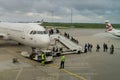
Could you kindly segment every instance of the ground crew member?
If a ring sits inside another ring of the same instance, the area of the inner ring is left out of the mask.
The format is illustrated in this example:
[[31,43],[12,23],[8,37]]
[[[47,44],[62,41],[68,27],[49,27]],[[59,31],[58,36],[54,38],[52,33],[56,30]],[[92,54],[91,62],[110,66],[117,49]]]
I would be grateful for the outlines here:
[[61,59],[60,68],[61,70],[63,68],[64,70],[64,67],[65,57],[62,53]]
[[45,63],[45,55],[42,51],[41,58],[42,59],[41,63],[44,67]]
[[114,52],[114,48],[113,43],[110,48],[110,54],[113,54]]

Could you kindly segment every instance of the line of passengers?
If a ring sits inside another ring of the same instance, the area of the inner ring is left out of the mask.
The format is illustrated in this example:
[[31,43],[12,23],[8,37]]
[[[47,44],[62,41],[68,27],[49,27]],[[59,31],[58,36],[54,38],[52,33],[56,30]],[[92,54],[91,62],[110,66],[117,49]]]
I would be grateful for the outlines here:
[[74,43],[79,44],[79,41],[74,38],[67,33],[65,31],[64,36],[65,37],[69,39],[74,42]]
[[59,33],[59,31],[56,27],[56,29],[50,29],[49,31],[50,36],[51,35],[55,33]]

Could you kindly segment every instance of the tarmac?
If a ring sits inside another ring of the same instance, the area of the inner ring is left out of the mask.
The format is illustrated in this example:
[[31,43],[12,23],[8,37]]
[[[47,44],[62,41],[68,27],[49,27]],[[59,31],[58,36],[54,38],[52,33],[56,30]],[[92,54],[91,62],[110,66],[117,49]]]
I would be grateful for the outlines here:
[[[33,61],[24,57],[20,55],[21,51],[26,51],[31,52],[31,48],[23,45],[17,45],[17,43],[13,41],[6,41],[0,40],[0,80],[120,80],[119,73],[120,75],[120,69],[119,71],[120,65],[120,42],[120,38],[118,38],[110,34],[104,32],[104,29],[75,29],[71,28],[69,29],[60,29],[61,33],[67,32],[68,33],[76,39],[79,40],[79,44],[83,46],[84,48],[85,43],[89,43],[93,44],[93,47],[92,52],[85,53],[79,54],[75,54],[65,55],[66,59],[65,64],[65,69],[59,69],[60,59],[60,57],[55,57],[53,63],[47,64],[45,66],[41,66],[41,65],[39,62]],[[103,43],[107,43],[109,48],[111,44],[113,44],[115,48],[115,51],[113,55],[110,54],[108,49],[108,52],[103,52]],[[101,52],[96,52],[96,45],[99,44],[101,48],[100,51]],[[17,63],[13,64],[12,61],[13,58],[18,58],[19,63]]]

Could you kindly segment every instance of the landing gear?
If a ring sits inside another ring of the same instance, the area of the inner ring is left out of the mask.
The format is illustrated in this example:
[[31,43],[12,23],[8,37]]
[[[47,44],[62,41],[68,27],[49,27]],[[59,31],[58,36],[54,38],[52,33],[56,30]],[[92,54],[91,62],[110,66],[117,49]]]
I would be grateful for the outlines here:
[[18,43],[18,45],[23,45],[20,43]]
[[80,54],[81,52],[82,51],[78,51],[77,54]]
[[35,49],[37,48],[33,47],[32,48],[32,53],[35,53]]
[[29,57],[31,58],[29,59],[33,59],[34,58],[36,54],[35,49],[37,48],[32,47],[32,51]]
[[56,53],[56,56],[59,57],[61,56],[61,53]]

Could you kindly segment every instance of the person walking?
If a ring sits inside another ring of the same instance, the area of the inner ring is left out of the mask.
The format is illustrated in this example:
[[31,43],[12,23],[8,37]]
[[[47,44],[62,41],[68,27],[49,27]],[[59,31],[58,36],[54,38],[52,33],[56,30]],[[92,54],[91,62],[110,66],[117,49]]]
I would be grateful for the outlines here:
[[97,43],[96,52],[99,52],[100,47]]
[[106,46],[105,42],[103,45],[103,52],[107,51],[106,50],[105,46]]
[[62,53],[61,59],[60,57],[61,61],[60,66],[60,69],[64,69],[65,57]]
[[108,46],[109,45],[105,44],[105,52],[109,51],[108,50]]
[[45,63],[45,55],[42,51],[41,57],[42,61],[41,60],[41,65],[43,65],[44,67]]
[[88,49],[88,45],[86,44],[85,43],[84,49],[84,53],[87,53]]
[[110,54],[113,54],[114,52],[114,45],[112,44],[110,48]]
[[93,46],[94,45],[90,44],[90,48],[89,51],[92,52],[92,48]]

